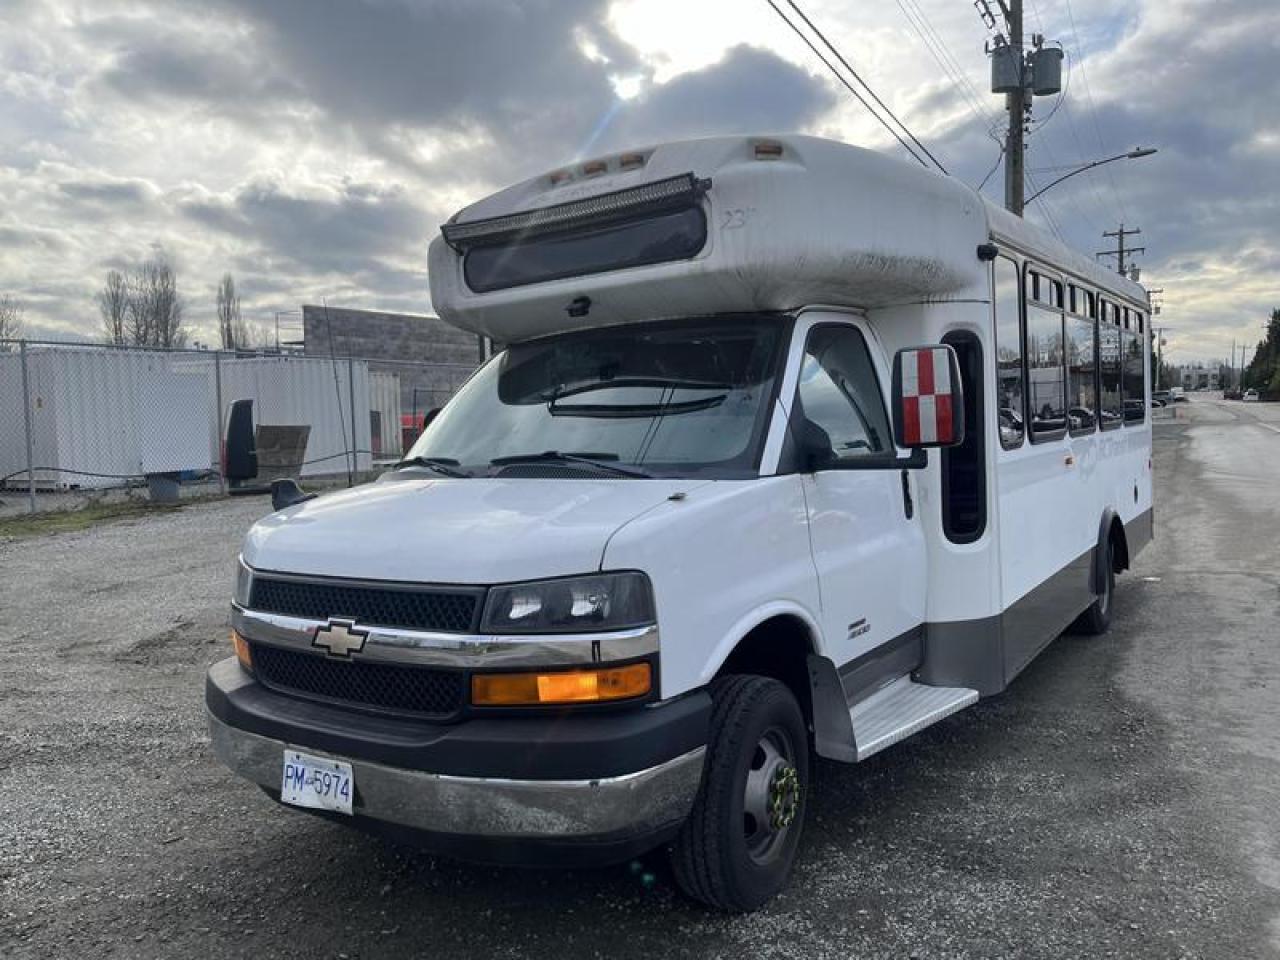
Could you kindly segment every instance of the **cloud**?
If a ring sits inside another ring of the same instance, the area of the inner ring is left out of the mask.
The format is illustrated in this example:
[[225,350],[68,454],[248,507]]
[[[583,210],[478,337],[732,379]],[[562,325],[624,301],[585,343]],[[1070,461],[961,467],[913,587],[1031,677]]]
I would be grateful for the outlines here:
[[808,127],[834,106],[837,98],[832,87],[799,67],[769,51],[743,45],[731,48],[720,61],[696,71],[680,74],[667,83],[649,87],[645,93],[622,104],[604,143],[613,147],[647,144],[654,141],[730,133],[779,132]]
[[[427,310],[424,248],[441,221],[485,193],[576,158],[677,137],[796,130],[869,143],[905,159],[905,154],[763,5],[733,0],[350,0],[322,4],[307,0],[138,0],[86,4],[77,0],[12,0],[0,6],[0,287],[25,301],[32,326],[90,330],[96,322],[91,297],[106,267],[129,265],[161,244],[180,264],[193,323],[210,325],[216,278],[233,269],[250,319],[261,321],[304,300]],[[1076,165],[1145,144],[1160,148],[1152,159],[1117,163],[1066,181],[1046,195],[1046,209],[1069,243],[1091,253],[1120,220],[1142,229],[1144,279],[1164,288],[1172,357],[1222,356],[1278,303],[1280,120],[1270,94],[1280,10],[1273,0],[1219,0],[1209,17],[1197,0],[1142,0],[1121,10],[1103,0],[1045,0],[1031,11],[1030,28],[1067,45],[1070,82],[1064,101],[1036,100],[1026,162],[1040,186]],[[974,90],[962,91],[899,12],[856,5],[818,5],[810,12],[884,98],[960,180],[977,185],[999,155],[987,127],[1003,118],[1002,101],[988,93],[981,47],[988,34],[969,6],[945,0],[921,0],[920,9]],[[999,198],[1002,173],[996,169],[984,192]],[[1048,222],[1037,205],[1028,217]]]

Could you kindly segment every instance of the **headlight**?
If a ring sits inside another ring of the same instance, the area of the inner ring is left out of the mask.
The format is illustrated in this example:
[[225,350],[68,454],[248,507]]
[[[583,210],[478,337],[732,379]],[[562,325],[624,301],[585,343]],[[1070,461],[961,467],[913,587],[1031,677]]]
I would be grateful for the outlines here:
[[652,591],[648,578],[642,573],[626,572],[496,586],[490,590],[481,628],[485,633],[538,633],[593,632],[631,628],[652,624],[655,620]]
[[253,576],[252,570],[245,564],[243,560],[238,558],[237,563],[237,571],[233,594],[233,602],[243,608],[248,608],[250,600]]

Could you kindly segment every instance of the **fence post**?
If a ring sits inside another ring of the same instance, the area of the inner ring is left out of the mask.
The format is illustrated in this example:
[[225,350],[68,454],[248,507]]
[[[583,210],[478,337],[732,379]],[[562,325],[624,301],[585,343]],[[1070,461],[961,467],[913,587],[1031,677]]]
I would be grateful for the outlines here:
[[354,381],[354,358],[348,357],[349,385],[349,400],[351,431],[351,441],[350,466],[347,485],[352,486],[354,482],[353,478],[358,468],[358,446],[356,430],[356,419]]
[[215,351],[214,355],[215,367],[215,392],[217,435],[216,441],[217,447],[217,460],[216,465],[218,474],[220,494],[226,495],[226,480],[223,469],[224,419],[224,412],[222,398],[220,351]]
[[36,505],[33,442],[33,428],[27,354],[27,341],[21,340],[19,346],[24,414],[26,457],[28,484],[29,512],[33,514],[37,512]]

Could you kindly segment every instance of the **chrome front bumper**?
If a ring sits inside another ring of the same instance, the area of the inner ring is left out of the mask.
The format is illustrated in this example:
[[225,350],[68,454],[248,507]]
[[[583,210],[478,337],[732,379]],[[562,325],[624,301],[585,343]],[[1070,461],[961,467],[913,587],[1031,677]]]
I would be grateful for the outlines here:
[[[620,776],[586,780],[521,780],[452,776],[402,769],[300,747],[305,752],[351,763],[356,790],[354,815],[397,826],[436,833],[510,840],[563,840],[589,842],[592,838],[613,839],[659,833],[682,821],[690,812],[700,783],[705,747],[700,747],[656,766]],[[295,745],[235,728],[209,714],[211,744],[218,759],[236,773],[274,792],[281,788],[283,751]]]

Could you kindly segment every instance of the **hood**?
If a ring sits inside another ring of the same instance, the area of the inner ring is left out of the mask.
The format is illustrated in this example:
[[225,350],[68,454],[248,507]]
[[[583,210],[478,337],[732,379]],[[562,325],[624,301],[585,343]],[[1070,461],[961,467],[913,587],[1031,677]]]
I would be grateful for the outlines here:
[[398,478],[325,495],[275,513],[259,521],[249,531],[243,549],[244,561],[256,569],[311,575],[437,583],[486,584],[583,573],[599,569],[607,540],[619,527],[675,494],[700,484],[687,479],[585,479],[581,480]]

